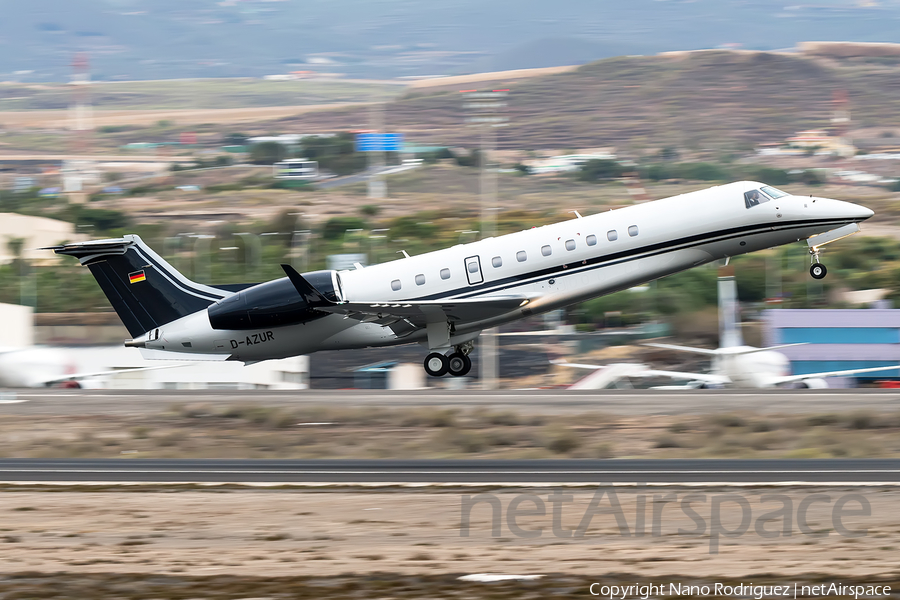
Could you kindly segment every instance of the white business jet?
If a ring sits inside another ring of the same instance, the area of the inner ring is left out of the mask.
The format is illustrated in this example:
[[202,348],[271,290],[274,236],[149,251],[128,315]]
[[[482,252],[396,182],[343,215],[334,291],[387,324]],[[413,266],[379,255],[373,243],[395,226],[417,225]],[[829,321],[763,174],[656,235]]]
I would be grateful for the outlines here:
[[804,344],[789,344],[760,348],[744,345],[738,315],[736,285],[733,270],[729,267],[720,270],[718,285],[720,348],[710,349],[655,343],[649,343],[645,345],[670,350],[705,355],[712,360],[710,373],[678,372],[652,369],[646,365],[638,363],[616,363],[608,365],[596,365],[555,361],[558,365],[594,370],[595,372],[574,383],[569,389],[601,389],[611,386],[618,386],[627,379],[666,378],[688,382],[683,385],[661,386],[653,389],[694,389],[716,387],[767,388],[788,386],[819,389],[829,387],[825,378],[899,369],[900,365],[885,366],[795,375],[790,374],[790,360],[779,349]]
[[610,211],[371,266],[342,271],[325,270],[302,274],[283,264],[286,277],[257,285],[206,285],[189,281],[135,236],[52,246],[55,253],[73,256],[90,269],[133,338],[125,344],[158,356],[179,353],[201,358],[249,363],[325,350],[388,346],[417,342],[429,349],[424,368],[431,376],[464,376],[472,366],[469,354],[482,330],[614,292],[712,261],[810,238],[814,277],[823,277],[826,269],[818,263],[818,247],[859,230],[858,223],[874,215],[865,207],[832,199],[794,196],[764,184],[744,181]]

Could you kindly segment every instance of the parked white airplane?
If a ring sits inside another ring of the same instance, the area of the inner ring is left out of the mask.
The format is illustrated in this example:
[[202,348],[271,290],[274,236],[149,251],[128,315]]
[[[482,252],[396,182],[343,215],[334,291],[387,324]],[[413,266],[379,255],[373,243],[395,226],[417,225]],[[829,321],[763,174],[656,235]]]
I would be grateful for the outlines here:
[[[795,196],[756,182],[739,182],[415,256],[348,271],[320,271],[302,274],[283,264],[287,277],[257,285],[217,286],[198,284],[185,278],[135,236],[54,246],[56,253],[74,256],[91,270],[132,336],[126,346],[249,363],[325,350],[421,343],[431,351],[425,359],[425,370],[433,376],[466,374],[472,365],[468,355],[482,330],[633,286],[715,260],[817,236],[811,249],[818,265],[818,246],[858,231],[858,223],[874,215],[868,208],[837,200]],[[823,266],[811,273],[818,278],[825,275]]]
[[651,369],[647,365],[631,363],[610,364],[606,366],[560,362],[554,363],[579,368],[595,369],[596,373],[588,376],[572,385],[569,389],[601,389],[627,378],[667,378],[690,381],[684,386],[668,386],[654,389],[692,389],[713,387],[764,388],[792,385],[808,388],[828,388],[825,378],[899,369],[900,365],[866,368],[795,375],[790,375],[790,360],[778,349],[803,344],[789,344],[763,348],[758,348],[744,345],[739,323],[736,285],[733,272],[729,270],[724,275],[720,274],[718,283],[720,348],[708,349],[656,343],[649,343],[645,345],[659,348],[705,355],[712,358],[711,372],[704,373],[677,372]]
[[76,372],[74,359],[63,348],[44,346],[32,346],[17,348],[0,348],[0,388],[81,387],[86,381],[100,379],[128,372],[161,369],[177,367],[183,365],[170,365],[128,368],[89,372]]

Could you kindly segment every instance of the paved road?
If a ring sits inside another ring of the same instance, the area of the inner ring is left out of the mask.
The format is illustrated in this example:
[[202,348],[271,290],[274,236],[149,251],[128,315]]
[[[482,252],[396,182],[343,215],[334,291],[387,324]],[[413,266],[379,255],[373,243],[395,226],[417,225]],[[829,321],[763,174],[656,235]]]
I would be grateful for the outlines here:
[[244,460],[64,459],[2,459],[0,463],[0,482],[35,482],[266,483],[424,484],[428,483],[493,484],[565,484],[634,483],[747,484],[800,483],[838,484],[900,484],[900,459],[790,460],[516,460]]
[[900,390],[774,390],[752,391],[725,390],[667,391],[590,391],[544,390],[486,392],[466,390],[457,391],[435,390],[413,391],[353,390],[260,391],[78,390],[50,390],[0,391],[0,414],[45,415],[152,414],[164,411],[174,404],[259,404],[271,406],[305,406],[374,407],[404,409],[423,406],[447,408],[513,410],[529,413],[552,414],[596,412],[625,415],[686,414],[752,410],[764,414],[789,413],[819,413],[867,410],[878,412],[892,412],[900,408]]

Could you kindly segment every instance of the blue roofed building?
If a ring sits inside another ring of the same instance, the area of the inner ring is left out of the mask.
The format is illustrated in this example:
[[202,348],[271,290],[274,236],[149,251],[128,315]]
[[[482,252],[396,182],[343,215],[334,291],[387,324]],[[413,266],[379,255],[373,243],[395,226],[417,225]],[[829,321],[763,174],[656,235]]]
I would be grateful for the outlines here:
[[[790,359],[793,374],[801,374],[895,365],[900,364],[900,310],[888,309],[826,309],[816,310],[794,309],[776,309],[763,312],[763,343],[767,346],[786,344],[804,344],[778,350]],[[871,382],[888,379],[900,379],[900,369],[854,375],[858,382]],[[834,377],[828,380],[832,387],[840,387]],[[852,386],[852,380],[844,382]]]

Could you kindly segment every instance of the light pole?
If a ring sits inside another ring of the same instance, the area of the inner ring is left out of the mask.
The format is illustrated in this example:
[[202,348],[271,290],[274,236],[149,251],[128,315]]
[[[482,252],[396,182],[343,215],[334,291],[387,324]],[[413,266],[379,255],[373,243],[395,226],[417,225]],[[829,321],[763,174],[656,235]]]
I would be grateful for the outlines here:
[[[481,132],[480,173],[481,219],[481,238],[485,239],[496,235],[497,190],[496,167],[492,162],[492,156],[496,142],[496,128],[507,125],[507,119],[503,113],[507,104],[505,100],[509,90],[491,90],[487,91],[463,90],[463,94],[468,123],[479,128]],[[489,390],[498,388],[499,362],[497,348],[496,327],[482,331],[480,338],[481,354],[481,373],[482,389]]]
[[211,240],[215,239],[215,235],[199,234],[191,237],[195,237],[194,250],[194,264],[192,269],[195,279],[200,279],[201,274],[198,265],[200,254],[200,248],[201,244],[205,245],[206,263],[206,269],[203,274],[205,283],[209,283],[212,278],[211,271]]
[[[261,247],[261,243],[257,235],[249,232],[235,233],[235,235],[245,239],[244,245],[245,263],[245,276],[249,276],[252,266],[253,273],[258,272],[260,265]],[[248,239],[251,243],[246,242]]]
[[379,250],[380,250],[379,245],[381,240],[386,239],[389,228],[379,228],[371,230],[369,235],[370,245],[370,251],[372,255],[371,260],[371,264],[378,264],[380,255]]

